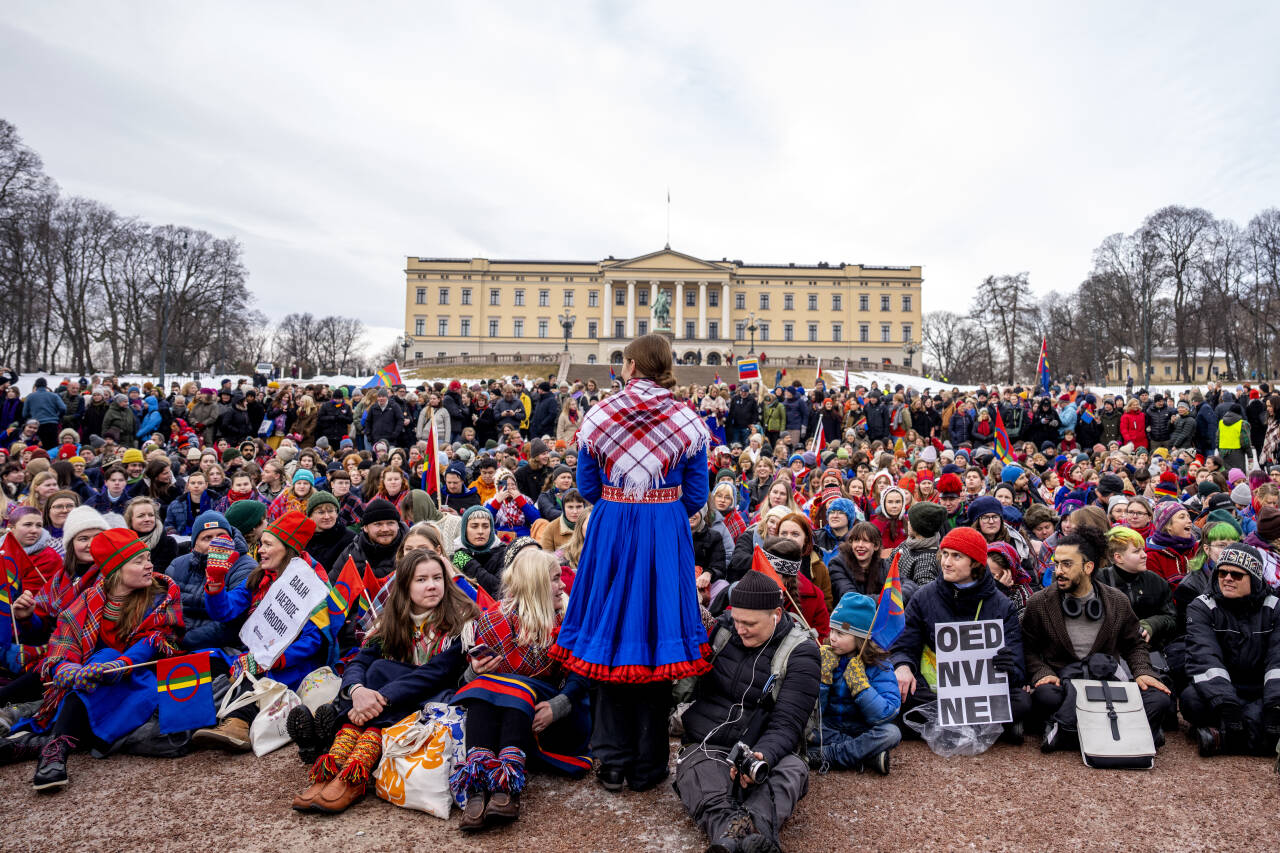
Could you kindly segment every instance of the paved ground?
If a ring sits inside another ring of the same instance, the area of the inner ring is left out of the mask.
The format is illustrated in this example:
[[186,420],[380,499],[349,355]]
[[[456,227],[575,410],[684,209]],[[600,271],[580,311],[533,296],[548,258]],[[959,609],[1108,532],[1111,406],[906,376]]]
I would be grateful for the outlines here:
[[[517,825],[478,838],[462,836],[455,823],[396,808],[372,796],[336,818],[296,814],[287,807],[292,795],[304,785],[305,773],[292,746],[264,758],[203,753],[175,760],[116,757],[103,761],[73,756],[71,788],[57,796],[36,796],[28,786],[33,763],[0,768],[0,788],[7,804],[0,850],[78,851],[205,850],[213,852],[308,849],[324,851],[459,850],[604,851],[697,851],[706,844],[667,785],[643,794],[609,795],[588,779],[577,783],[536,775],[525,798],[525,816]],[[1075,754],[1041,755],[1032,740],[1019,749],[1000,744],[981,757],[943,760],[917,742],[896,749],[890,777],[837,773],[817,777],[782,836],[786,850],[1122,850],[1126,851],[1275,850],[1280,846],[1280,777],[1273,772],[1274,760],[1240,757],[1201,759],[1182,736],[1174,736],[1151,773],[1090,771]]]

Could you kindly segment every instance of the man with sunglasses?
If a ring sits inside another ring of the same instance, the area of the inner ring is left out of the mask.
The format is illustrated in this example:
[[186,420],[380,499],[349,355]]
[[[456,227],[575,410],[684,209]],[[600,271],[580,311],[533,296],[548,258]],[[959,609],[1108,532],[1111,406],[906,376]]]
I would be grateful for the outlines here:
[[1219,556],[1210,591],[1193,600],[1187,607],[1187,672],[1192,682],[1181,692],[1182,714],[1191,723],[1190,735],[1204,757],[1222,753],[1275,754],[1280,734],[1280,602],[1264,583],[1262,557],[1253,546],[1237,543],[1226,547]]

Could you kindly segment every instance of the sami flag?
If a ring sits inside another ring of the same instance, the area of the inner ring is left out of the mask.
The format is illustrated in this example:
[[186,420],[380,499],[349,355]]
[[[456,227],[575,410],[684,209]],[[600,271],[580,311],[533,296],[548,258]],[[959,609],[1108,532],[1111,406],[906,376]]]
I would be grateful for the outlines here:
[[215,725],[217,717],[212,691],[209,652],[205,651],[178,657],[157,660],[156,669],[160,731],[165,735]]
[[740,381],[751,379],[759,379],[759,366],[758,359],[753,358],[741,359],[737,363],[739,378]]
[[619,379],[617,375],[611,366],[609,369],[609,379],[611,383],[619,381]]
[[370,565],[366,563],[365,569],[362,577],[365,592],[371,602],[380,590],[383,584],[375,575]]
[[482,611],[487,611],[497,607],[497,602],[482,588],[473,585],[464,577],[460,575],[455,575],[454,580],[456,586],[460,589],[479,606]]
[[1014,454],[1009,436],[998,407],[995,410],[995,447],[997,455],[1004,465],[1015,464]]
[[429,429],[424,455],[422,473],[422,484],[423,490],[439,499],[440,493],[440,477],[439,454],[434,419],[432,419]]
[[391,387],[391,386],[403,384],[398,367],[398,363],[393,361],[392,363],[376,371],[374,375],[361,389],[373,388],[382,386]]
[[827,444],[827,442],[821,420],[819,420],[816,431],[813,438],[813,451],[816,455],[820,456]]
[[878,600],[870,631],[870,638],[882,649],[887,650],[905,629],[905,614],[900,580],[899,567],[900,554],[894,554],[892,562]]
[[1047,338],[1042,336],[1042,345],[1038,360],[1036,372],[1038,384],[1042,395],[1048,395],[1051,383],[1050,368],[1047,352]]
[[784,583],[774,569],[760,546],[756,545],[753,551],[751,569],[764,575],[774,582],[781,589],[785,589]]

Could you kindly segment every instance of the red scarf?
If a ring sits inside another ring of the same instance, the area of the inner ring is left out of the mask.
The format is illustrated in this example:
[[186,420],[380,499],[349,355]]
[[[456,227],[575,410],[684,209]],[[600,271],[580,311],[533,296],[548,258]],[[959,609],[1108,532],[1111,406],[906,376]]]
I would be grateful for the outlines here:
[[579,446],[588,449],[600,464],[608,481],[621,484],[628,496],[640,497],[644,491],[656,488],[679,460],[705,450],[710,445],[710,432],[691,404],[677,402],[671,392],[648,378],[630,380],[624,389],[592,407],[584,418],[578,438]]

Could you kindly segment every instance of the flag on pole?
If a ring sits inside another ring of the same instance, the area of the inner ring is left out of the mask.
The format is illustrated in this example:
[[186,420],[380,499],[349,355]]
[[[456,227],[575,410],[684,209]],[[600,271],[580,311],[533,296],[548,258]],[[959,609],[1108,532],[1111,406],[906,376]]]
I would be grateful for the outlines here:
[[398,367],[398,363],[393,361],[392,363],[376,371],[374,375],[361,389],[366,389],[384,386],[388,387],[403,384],[400,375]]
[[899,570],[900,553],[895,553],[883,587],[878,600],[870,631],[870,638],[882,649],[887,650],[905,629],[905,615]]
[[714,376],[714,380],[713,384],[717,385],[721,384],[721,378],[719,373],[717,369]]
[[995,442],[997,455],[1004,465],[1015,464],[1014,454],[1009,436],[998,407],[995,406]]
[[820,457],[827,443],[821,420],[819,420],[812,442],[812,449],[816,456]]
[[374,598],[380,590],[385,580],[379,580],[368,563],[366,563],[362,578],[365,591],[370,600]]
[[459,574],[454,577],[455,584],[484,611],[488,611],[497,607],[497,602],[482,588],[474,585],[461,575]]
[[618,381],[618,377],[611,365],[609,369],[609,379],[611,383]]
[[183,656],[159,659],[156,663],[156,676],[160,732],[166,735],[216,725],[217,716],[211,683],[209,652],[205,651]]
[[815,385],[822,380],[821,358],[819,358],[817,364],[815,380]]
[[774,582],[781,589],[785,589],[784,583],[771,564],[760,546],[756,545],[753,551],[751,569],[764,575]]
[[844,373],[844,385],[843,387],[847,390],[851,389],[848,366],[847,368],[847,361],[846,363]]
[[738,368],[739,380],[744,381],[750,379],[759,379],[759,365],[758,360],[754,357],[744,359],[740,359],[737,364]]
[[440,481],[439,451],[436,435],[434,418],[431,418],[424,456],[422,472],[422,490],[433,495],[438,503],[441,494]]
[[360,573],[356,568],[353,558],[349,556],[333,585],[331,598],[336,597],[341,605],[339,612],[347,613],[353,604],[360,603],[363,610],[363,604],[360,599],[366,592],[365,584]]
[[1051,385],[1050,368],[1047,352],[1047,337],[1042,337],[1042,345],[1038,360],[1036,373],[1041,395],[1047,396]]

